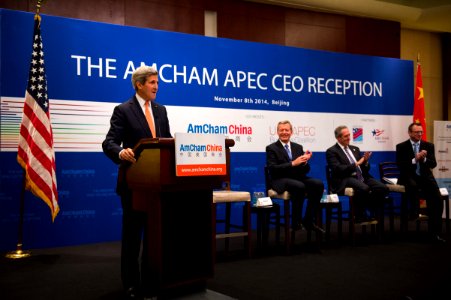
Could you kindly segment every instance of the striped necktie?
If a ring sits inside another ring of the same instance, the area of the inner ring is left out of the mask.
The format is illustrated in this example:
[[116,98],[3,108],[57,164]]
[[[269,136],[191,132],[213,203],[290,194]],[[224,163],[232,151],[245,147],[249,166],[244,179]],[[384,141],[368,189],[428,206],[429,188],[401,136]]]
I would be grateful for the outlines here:
[[[419,152],[419,142],[415,143],[414,144],[414,150],[415,158],[416,160],[416,156]],[[418,160],[416,163],[416,174],[419,175],[420,175],[420,164]]]
[[285,149],[287,153],[290,160],[291,162],[292,158],[292,154],[288,144],[285,144]]
[[[351,163],[352,164],[356,164],[356,161],[352,153],[350,152],[349,147],[344,147],[345,151],[345,155],[346,154],[348,158]],[[363,182],[364,180],[360,166],[356,165],[356,173],[358,180],[362,181]]]

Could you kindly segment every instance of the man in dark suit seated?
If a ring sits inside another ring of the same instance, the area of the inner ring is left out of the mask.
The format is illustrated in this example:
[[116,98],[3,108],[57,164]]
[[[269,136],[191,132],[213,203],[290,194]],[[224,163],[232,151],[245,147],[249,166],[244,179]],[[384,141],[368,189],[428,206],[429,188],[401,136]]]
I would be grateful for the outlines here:
[[[301,228],[301,224],[307,230],[312,230],[323,232],[325,231],[315,224],[315,218],[318,212],[320,202],[324,189],[324,183],[319,179],[308,177],[307,174],[310,170],[310,165],[307,163],[313,154],[309,151],[304,152],[302,145],[289,141],[292,134],[292,124],[288,121],[280,121],[277,126],[278,141],[267,146],[266,149],[266,163],[270,173],[271,180],[270,184],[272,189],[279,193],[287,191],[291,194],[292,213],[292,226],[293,230],[297,230]],[[305,216],[303,220],[301,215],[303,203],[305,196],[308,200]]]
[[110,122],[110,128],[102,145],[104,153],[116,164],[120,164],[116,191],[120,195],[123,212],[122,229],[121,276],[126,298],[133,299],[140,297],[141,282],[146,282],[147,250],[147,242],[143,241],[143,247],[141,265],[141,273],[139,264],[142,238],[146,222],[146,213],[132,209],[132,193],[126,184],[125,177],[126,166],[137,161],[132,148],[143,138],[164,137],[171,138],[170,128],[166,108],[154,102],[158,88],[158,73],[156,69],[148,66],[141,66],[132,73],[132,85],[136,92],[129,100],[115,107]]
[[416,219],[419,215],[419,205],[420,197],[419,190],[421,189],[423,195],[426,200],[427,211],[429,224],[428,225],[431,239],[441,243],[446,241],[440,237],[442,221],[443,202],[438,185],[431,170],[437,166],[435,154],[434,144],[422,140],[423,129],[421,123],[411,123],[408,128],[409,139],[396,145],[396,160],[400,173],[398,183],[405,186],[406,192],[406,196],[410,201],[410,206],[409,211],[410,219]]
[[370,167],[369,160],[371,156],[371,152],[366,152],[362,155],[358,147],[350,145],[351,135],[349,129],[345,126],[338,126],[334,132],[337,143],[331,147],[327,149],[326,154],[327,163],[331,170],[331,185],[332,193],[343,194],[347,187],[353,188],[354,192],[354,205],[355,221],[358,223],[370,221],[376,223],[374,218],[377,207],[383,205],[384,198],[388,195],[389,191],[386,185],[372,177],[369,171]]

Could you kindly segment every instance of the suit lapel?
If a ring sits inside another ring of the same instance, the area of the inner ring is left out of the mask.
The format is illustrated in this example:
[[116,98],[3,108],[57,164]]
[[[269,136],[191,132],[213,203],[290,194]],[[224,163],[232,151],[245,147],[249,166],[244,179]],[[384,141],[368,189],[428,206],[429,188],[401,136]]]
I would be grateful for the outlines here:
[[421,141],[420,142],[419,151],[423,150],[427,150],[425,149],[427,148],[425,142]]
[[344,151],[338,143],[335,146],[338,154],[339,154],[340,157],[342,162],[344,162],[346,164],[351,164],[348,158],[344,152]]
[[356,152],[357,152],[355,147],[351,146],[349,146],[350,151],[352,154],[355,161],[358,161],[360,158],[360,153],[357,157]]
[[291,150],[293,159],[294,159],[302,155],[300,147],[295,144],[291,143]]

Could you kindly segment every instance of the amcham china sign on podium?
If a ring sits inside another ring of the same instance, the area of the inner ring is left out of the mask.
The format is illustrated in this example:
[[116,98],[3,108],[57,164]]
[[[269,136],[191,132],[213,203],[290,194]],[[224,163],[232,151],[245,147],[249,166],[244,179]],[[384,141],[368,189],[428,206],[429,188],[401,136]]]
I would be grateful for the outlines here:
[[227,173],[225,142],[225,135],[208,134],[175,133],[175,148],[176,170],[176,176],[203,176],[226,175]]

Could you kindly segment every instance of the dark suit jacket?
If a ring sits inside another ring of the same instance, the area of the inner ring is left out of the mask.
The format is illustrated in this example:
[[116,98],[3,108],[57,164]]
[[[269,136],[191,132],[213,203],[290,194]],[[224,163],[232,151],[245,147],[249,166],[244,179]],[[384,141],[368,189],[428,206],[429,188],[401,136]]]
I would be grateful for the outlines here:
[[[119,153],[123,148],[132,148],[143,138],[152,138],[152,134],[149,127],[142,109],[135,95],[127,101],[115,107],[110,122],[110,128],[102,145],[104,153],[116,164],[120,164]],[[166,108],[152,101],[151,106],[154,118],[156,132],[158,137],[164,137],[171,138],[170,128]],[[117,191],[120,195],[124,182],[122,174],[125,170],[123,163],[119,169]]]
[[[355,177],[357,166],[351,163],[348,158],[337,142],[335,145],[327,149],[326,153],[326,157],[327,163],[330,168],[332,172],[331,177],[331,183],[330,183],[332,192],[335,193],[342,194],[346,187],[346,178]],[[369,172],[370,167],[369,163],[365,165],[360,165],[360,169],[365,180],[372,177]],[[354,156],[356,161],[360,160],[362,156],[359,148],[355,146],[349,145],[349,148]]]
[[[286,151],[282,143],[278,140],[277,142],[271,144],[266,147],[266,156],[267,166],[271,175],[271,187],[275,190],[280,193],[284,191],[284,184],[277,184],[281,181],[278,179],[289,178],[300,180],[306,177],[307,174],[310,170],[310,166],[308,163],[294,167],[293,167]],[[302,156],[304,153],[302,145],[292,142],[291,143],[291,148],[292,156],[293,160],[300,156]]]
[[[409,139],[405,141],[396,145],[396,159],[398,167],[400,171],[399,183],[404,184],[416,176],[416,164],[412,164],[412,160],[415,156],[412,144]],[[427,152],[426,162],[420,162],[420,173],[422,178],[426,178],[430,180],[435,180],[432,171],[437,165],[435,157],[435,153],[434,144],[424,141],[420,141],[420,150],[426,150]]]

